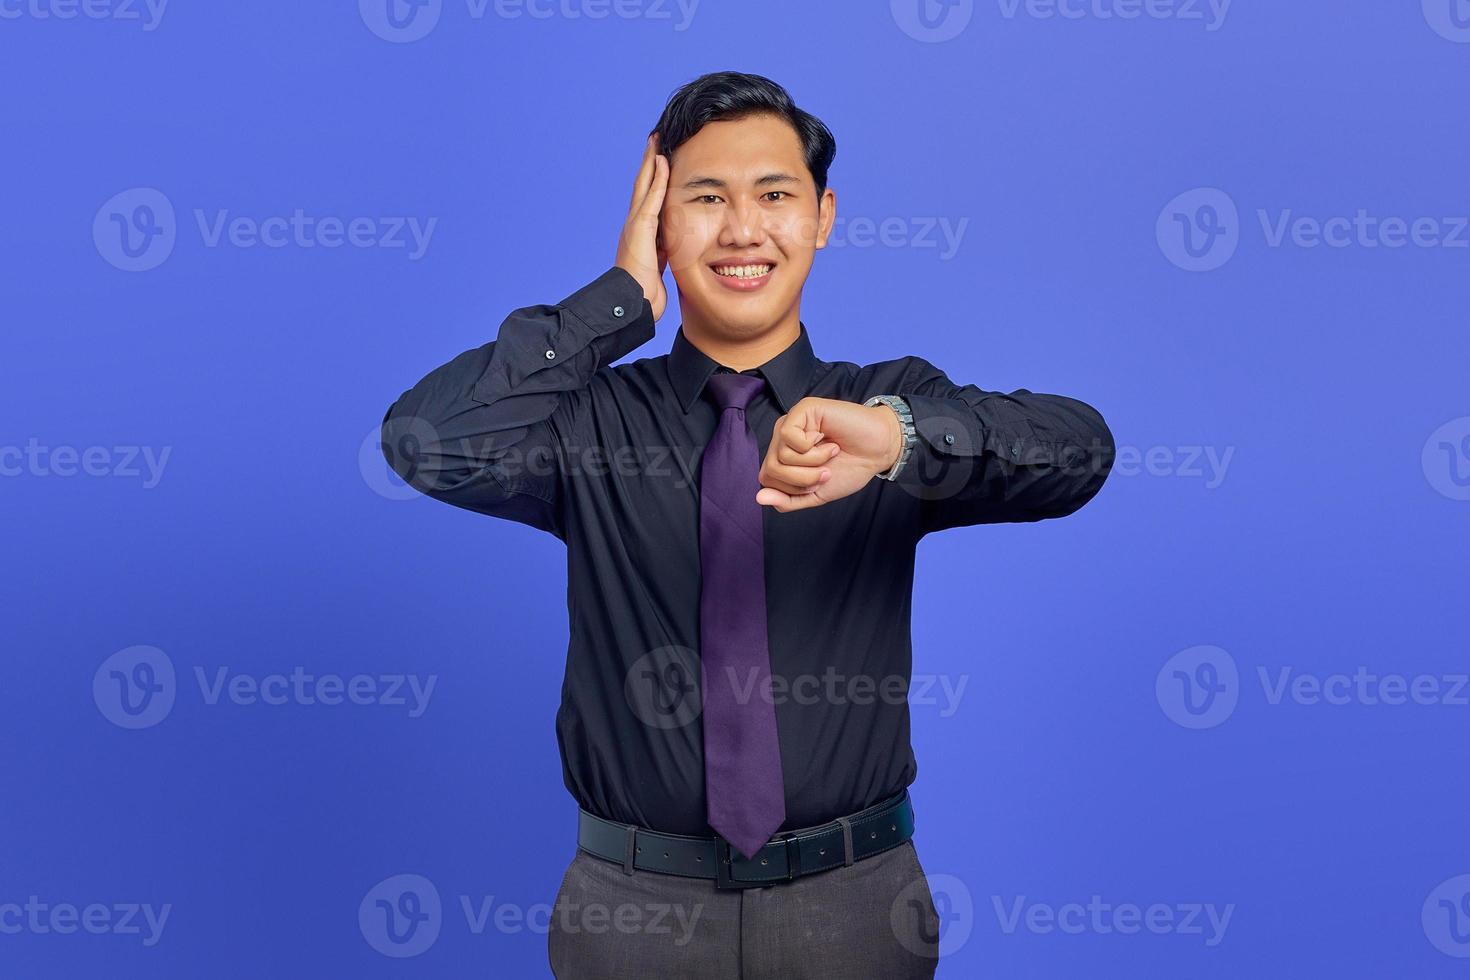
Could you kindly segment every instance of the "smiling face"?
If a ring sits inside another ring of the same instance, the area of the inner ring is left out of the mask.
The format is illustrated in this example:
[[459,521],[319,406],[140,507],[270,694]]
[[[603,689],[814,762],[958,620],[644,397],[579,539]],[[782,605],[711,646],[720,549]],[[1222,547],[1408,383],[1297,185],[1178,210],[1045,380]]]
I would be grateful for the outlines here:
[[800,294],[818,248],[825,247],[835,216],[835,193],[828,187],[819,199],[796,130],[780,117],[761,113],[736,120],[710,122],[674,151],[668,187],[660,217],[660,237],[676,282],[682,318],[699,330],[734,342],[761,335],[776,326],[797,330]]

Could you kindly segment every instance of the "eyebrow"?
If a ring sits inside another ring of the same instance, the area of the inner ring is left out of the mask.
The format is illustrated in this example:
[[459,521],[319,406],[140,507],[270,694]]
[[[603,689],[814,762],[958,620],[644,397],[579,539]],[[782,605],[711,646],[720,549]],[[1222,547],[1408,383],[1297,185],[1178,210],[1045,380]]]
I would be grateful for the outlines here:
[[[754,187],[764,187],[776,184],[800,184],[799,179],[788,174],[778,172],[767,174],[757,179],[754,183]],[[724,189],[728,187],[728,183],[718,178],[707,176],[695,176],[683,184],[682,188],[689,189],[711,187]]]

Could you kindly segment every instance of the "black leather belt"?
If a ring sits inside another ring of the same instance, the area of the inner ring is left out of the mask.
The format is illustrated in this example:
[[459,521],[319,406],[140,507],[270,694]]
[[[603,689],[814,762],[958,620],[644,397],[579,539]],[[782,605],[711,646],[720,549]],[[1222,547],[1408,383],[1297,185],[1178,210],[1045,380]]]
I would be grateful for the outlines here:
[[813,827],[780,832],[748,859],[738,854],[722,836],[704,837],[671,834],[600,818],[579,807],[578,847],[595,856],[622,865],[624,872],[631,875],[635,869],[716,880],[716,888],[731,889],[766,886],[787,882],[801,876],[848,865],[901,844],[912,837],[914,824],[912,806],[907,790],[856,813]]

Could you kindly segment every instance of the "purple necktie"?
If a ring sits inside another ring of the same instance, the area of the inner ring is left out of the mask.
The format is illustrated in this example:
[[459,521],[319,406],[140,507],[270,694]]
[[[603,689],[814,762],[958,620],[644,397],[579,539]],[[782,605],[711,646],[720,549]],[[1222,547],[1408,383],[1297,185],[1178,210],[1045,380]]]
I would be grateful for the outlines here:
[[757,443],[745,419],[745,409],[766,384],[757,376],[718,372],[708,378],[707,387],[720,409],[719,425],[704,452],[701,465],[700,547],[701,557],[701,665],[705,770],[708,824],[746,858],[751,857],[786,819],[784,788],[774,705],[771,700],[761,505],[757,501],[759,462]]

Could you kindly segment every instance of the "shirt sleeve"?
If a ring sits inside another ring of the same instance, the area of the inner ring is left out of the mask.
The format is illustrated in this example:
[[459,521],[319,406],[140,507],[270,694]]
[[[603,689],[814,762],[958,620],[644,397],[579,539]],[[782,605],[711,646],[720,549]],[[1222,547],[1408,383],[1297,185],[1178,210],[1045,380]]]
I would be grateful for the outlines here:
[[495,340],[463,353],[427,374],[388,408],[381,425],[381,446],[390,467],[409,485],[432,498],[482,514],[525,523],[564,538],[563,447],[575,444],[574,435],[589,411],[591,382],[596,372],[655,336],[653,311],[634,276],[615,266],[556,305],[525,306],[510,313],[501,324]]
[[1074,398],[1019,389],[1006,394],[953,383],[943,371],[921,358],[914,358],[899,392],[909,404],[918,437],[911,456],[896,478],[920,499],[921,533],[984,523],[1037,521],[1072,514],[1097,494],[1112,467],[1115,455],[1114,439],[1102,416],[1092,407]]

